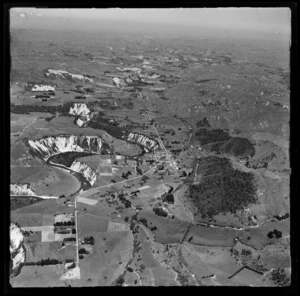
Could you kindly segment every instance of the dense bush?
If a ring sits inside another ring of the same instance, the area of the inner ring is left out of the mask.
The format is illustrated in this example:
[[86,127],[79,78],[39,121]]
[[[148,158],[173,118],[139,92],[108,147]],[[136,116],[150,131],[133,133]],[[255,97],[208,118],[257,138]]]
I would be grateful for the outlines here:
[[230,140],[230,137],[228,133],[220,129],[211,130],[207,130],[207,129],[202,128],[198,130],[197,130],[195,134],[196,138],[199,140],[201,145],[205,145],[211,143],[222,141],[222,142]]
[[118,128],[118,124],[115,122],[109,122],[109,119],[103,117],[103,114],[99,113],[98,115],[93,117],[89,122],[88,126],[94,129],[98,129],[106,131],[107,133],[116,138],[121,139],[122,137],[126,132],[126,131],[119,127]]
[[45,112],[54,114],[57,112],[64,116],[74,116],[68,113],[71,107],[73,107],[74,103],[72,102],[68,102],[61,105],[56,106],[36,105],[18,105],[12,104],[10,105],[10,109],[12,113],[23,114],[27,114],[31,112]]
[[290,277],[288,277],[284,269],[282,268],[279,268],[272,270],[271,274],[271,278],[273,282],[279,286],[289,286],[290,284]]
[[168,194],[164,197],[164,201],[166,201],[166,202],[174,204],[174,198],[173,194]]
[[117,198],[118,196],[118,198],[125,206],[127,208],[131,207],[131,202],[127,199],[125,198],[124,194],[118,194]]
[[204,118],[196,123],[196,125],[198,128],[201,127],[211,127],[209,123],[209,122],[205,116]]
[[64,237],[63,242],[76,241],[76,238],[74,237],[66,237],[68,238],[65,238]]
[[37,266],[52,265],[61,264],[62,262],[56,259],[52,259],[48,258],[49,259],[43,259],[39,261],[35,262],[26,262],[25,265],[37,265]]
[[155,214],[159,216],[166,217],[168,216],[167,212],[162,209],[163,208],[158,207],[154,207],[153,210]]
[[87,244],[94,245],[94,237],[92,236],[88,237],[85,237],[84,239],[84,243]]
[[89,253],[86,249],[82,248],[80,248],[78,252],[80,254],[89,254]]
[[282,237],[282,232],[281,232],[276,229],[273,229],[275,230],[269,232],[267,235],[270,239],[274,238],[278,238],[277,239]]
[[254,203],[256,200],[256,188],[253,173],[247,173],[233,169],[228,158],[208,157],[200,160],[199,162],[198,171],[202,176],[202,180],[200,184],[194,185],[190,185],[189,191],[189,195],[195,205],[204,218],[207,216],[210,217],[217,214],[230,212],[234,214],[237,210],[242,209],[250,203]]
[[198,129],[195,134],[196,138],[200,143],[202,145],[210,145],[210,150],[217,153],[225,153],[230,154],[236,156],[240,156],[245,157],[250,156],[252,157],[255,153],[255,149],[253,144],[247,139],[239,137],[231,137],[227,132],[220,129],[210,130],[204,128]]
[[54,226],[58,227],[59,226],[73,226],[75,225],[75,221],[63,221],[61,222],[56,222],[55,221]]

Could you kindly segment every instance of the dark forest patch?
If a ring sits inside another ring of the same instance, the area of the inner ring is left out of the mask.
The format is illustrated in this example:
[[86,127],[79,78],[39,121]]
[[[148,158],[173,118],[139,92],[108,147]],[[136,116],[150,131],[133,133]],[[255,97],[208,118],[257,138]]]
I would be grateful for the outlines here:
[[104,113],[100,112],[99,113],[99,114],[93,117],[88,124],[88,126],[94,129],[98,129],[106,131],[109,134],[114,137],[118,139],[122,139],[122,138],[127,132],[127,131],[119,127],[117,122],[110,122],[108,118],[103,117]]
[[[253,144],[247,139],[239,137],[231,137],[228,132],[221,129],[212,129],[201,128],[196,131],[195,136],[196,138],[204,148],[209,150],[220,154],[223,153],[229,154],[238,157],[245,157],[250,156],[252,157],[255,153],[255,149]],[[197,122],[197,126],[203,126],[209,124],[209,122],[205,120],[205,118],[201,121]]]
[[205,219],[206,216],[211,217],[220,213],[234,213],[238,210],[242,209],[250,203],[255,203],[256,199],[256,188],[253,174],[240,171],[233,168],[229,160],[225,158],[211,157],[203,158],[198,161],[198,174],[201,174],[201,183],[196,185],[190,185],[189,192],[189,196],[198,210]]
[[16,210],[16,209],[28,206],[38,202],[43,201],[43,199],[38,197],[32,196],[10,196],[10,205],[11,211]]
[[74,103],[72,102],[68,102],[61,105],[55,106],[35,105],[19,105],[11,104],[10,106],[10,110],[12,113],[21,114],[28,114],[31,112],[43,112],[47,113],[56,114],[56,112],[60,113],[61,116],[74,116],[70,114],[69,115],[70,108],[73,107]]

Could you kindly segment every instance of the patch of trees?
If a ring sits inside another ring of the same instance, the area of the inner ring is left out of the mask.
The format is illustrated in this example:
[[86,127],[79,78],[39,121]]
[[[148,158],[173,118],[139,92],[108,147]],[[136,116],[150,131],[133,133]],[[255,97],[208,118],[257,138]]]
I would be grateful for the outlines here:
[[246,256],[251,256],[252,254],[253,253],[249,250],[242,249],[244,250],[241,251],[241,255]]
[[78,252],[80,254],[89,254],[89,252],[84,248],[80,248]]
[[142,169],[138,166],[136,166],[136,171],[138,175],[142,175],[143,173]]
[[197,128],[204,127],[211,127],[207,118],[205,116],[204,118],[196,123]]
[[45,121],[50,122],[55,116],[54,114],[53,116],[45,118]]
[[122,172],[124,173],[122,173],[122,178],[127,179],[128,179],[129,175],[131,175],[131,171],[127,171],[127,173]]
[[56,106],[36,105],[19,105],[11,104],[10,106],[10,110],[12,113],[21,114],[28,114],[31,112],[44,112],[54,114],[57,112],[64,116],[74,116],[68,113],[71,107],[73,107],[74,103],[72,102],[68,102],[61,105]]
[[283,268],[277,268],[273,270],[272,270],[271,274],[271,278],[273,282],[279,286],[289,286],[290,284],[290,279]]
[[282,215],[277,215],[273,216],[274,218],[280,221],[283,220],[287,219],[291,216],[287,213],[285,215],[281,216]]
[[224,152],[235,156],[241,156],[245,157],[248,156],[252,157],[255,153],[255,149],[253,144],[247,139],[238,137],[233,137],[229,142],[225,144],[224,148]]
[[220,213],[227,213],[229,212],[234,213],[238,210],[242,209],[250,203],[255,203],[256,199],[256,188],[253,174],[240,171],[233,168],[229,160],[225,158],[211,157],[207,157],[198,161],[198,171],[202,176],[202,180],[200,184],[190,185],[189,191],[189,195],[195,205],[203,218],[207,217],[211,217]]
[[131,207],[131,202],[127,199],[125,198],[124,194],[120,193],[122,194],[118,194],[118,196],[117,196],[120,201],[124,204],[125,208],[127,208]]
[[204,128],[200,128],[202,129],[197,130],[195,134],[201,145],[210,145],[210,150],[219,153],[225,153],[230,154],[236,156],[241,156],[243,157],[250,156],[252,157],[255,153],[255,149],[253,144],[247,139],[239,137],[231,137],[226,131],[219,129],[209,130]]
[[118,286],[122,286],[124,282],[125,282],[124,277],[122,274],[121,277],[120,275],[116,281],[115,280],[115,285]]
[[132,101],[128,102],[127,102],[123,104],[124,107],[129,109],[133,109],[134,105]]
[[60,222],[55,222],[54,225],[55,227],[62,226],[73,226],[75,225],[75,221],[64,221]]
[[83,243],[86,244],[94,245],[95,241],[94,242],[94,237],[92,236],[88,237],[85,237]]
[[95,116],[89,121],[88,126],[94,129],[98,129],[106,131],[107,133],[116,138],[121,139],[126,132],[124,129],[120,128],[116,122],[112,122],[110,123],[108,119],[102,118],[104,117],[100,114],[96,115],[98,116]]
[[177,278],[178,281],[180,282],[181,286],[187,286],[189,285],[189,281],[187,277],[188,276],[181,275],[183,274],[178,273]]
[[70,167],[74,161],[75,160],[78,158],[88,156],[94,155],[93,153],[87,152],[64,152],[66,153],[61,153],[51,156],[52,157],[48,160],[54,163],[63,165],[67,167]]
[[173,194],[168,194],[162,199],[165,201],[169,203],[170,203],[174,204],[174,198]]
[[12,211],[22,207],[25,207],[32,204],[42,201],[44,199],[39,198],[39,197],[21,196],[10,196],[10,206]]
[[108,101],[105,101],[101,99],[101,101],[99,102],[97,102],[97,106],[98,106],[104,109],[108,109],[113,110],[120,109],[120,107],[115,105]]
[[66,269],[72,269],[76,267],[74,266],[76,266],[74,262]]
[[195,134],[195,135],[200,142],[201,145],[204,145],[216,142],[222,142],[230,140],[230,136],[229,136],[228,132],[225,132],[221,129],[209,130],[202,128],[198,130],[197,130]]
[[25,265],[35,265],[39,266],[50,265],[55,265],[60,264],[63,262],[56,259],[52,259],[48,258],[49,259],[43,259],[39,261],[35,262],[25,262],[24,266]]
[[270,239],[275,238],[277,239],[282,237],[282,232],[277,230],[277,229],[272,230],[274,231],[269,231],[267,235]]
[[76,241],[76,238],[74,237],[67,237],[69,238],[65,238],[64,237],[63,242],[67,242]]
[[153,210],[155,214],[159,216],[166,217],[168,216],[168,213],[166,211],[159,207],[154,207]]

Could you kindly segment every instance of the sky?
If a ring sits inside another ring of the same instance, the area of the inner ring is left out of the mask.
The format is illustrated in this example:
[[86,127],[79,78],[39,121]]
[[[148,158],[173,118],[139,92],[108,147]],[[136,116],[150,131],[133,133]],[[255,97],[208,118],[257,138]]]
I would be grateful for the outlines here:
[[[123,9],[119,8],[103,9],[71,9],[35,9],[36,12],[40,12],[44,16],[54,16],[66,18],[87,19],[91,20],[98,19],[116,21],[132,21],[154,23],[159,23],[180,24],[193,27],[206,26],[217,28],[234,29],[245,29],[261,31],[270,31],[289,32],[290,28],[290,21],[291,13],[289,8],[185,8],[163,9]],[[15,8],[15,10],[30,11],[30,8]]]

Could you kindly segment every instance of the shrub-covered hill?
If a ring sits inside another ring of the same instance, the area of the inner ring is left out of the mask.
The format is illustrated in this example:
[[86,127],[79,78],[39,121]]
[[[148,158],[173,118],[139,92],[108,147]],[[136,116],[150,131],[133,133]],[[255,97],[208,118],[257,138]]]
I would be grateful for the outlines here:
[[200,128],[195,134],[196,138],[200,143],[205,148],[217,153],[226,153],[234,156],[243,157],[251,156],[252,157],[255,153],[255,149],[253,144],[247,139],[239,137],[231,137],[227,132],[220,129],[212,129],[212,130],[204,128]]
[[235,213],[237,210],[242,209],[249,204],[256,202],[256,188],[253,174],[240,171],[233,168],[229,160],[225,158],[210,157],[199,159],[198,172],[196,173],[201,174],[201,180],[200,184],[196,184],[190,185],[189,192],[189,196],[203,218],[207,217],[211,217],[220,213],[229,213],[227,212]]

